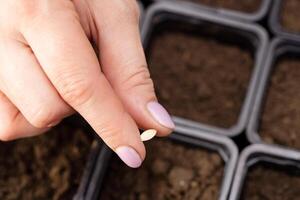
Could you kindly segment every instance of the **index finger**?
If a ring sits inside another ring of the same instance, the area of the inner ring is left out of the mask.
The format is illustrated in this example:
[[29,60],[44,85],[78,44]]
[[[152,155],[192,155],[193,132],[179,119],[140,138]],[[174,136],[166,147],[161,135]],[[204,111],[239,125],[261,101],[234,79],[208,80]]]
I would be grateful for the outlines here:
[[33,25],[23,29],[23,35],[28,42],[46,74],[61,96],[66,102],[83,116],[100,136],[119,156],[126,164],[132,167],[138,167],[141,163],[145,156],[145,151],[144,146],[140,139],[138,128],[131,116],[126,112],[121,102],[116,95],[100,69],[100,65],[91,45],[82,28],[74,10],[67,7],[64,12],[52,12],[56,14],[46,17]]

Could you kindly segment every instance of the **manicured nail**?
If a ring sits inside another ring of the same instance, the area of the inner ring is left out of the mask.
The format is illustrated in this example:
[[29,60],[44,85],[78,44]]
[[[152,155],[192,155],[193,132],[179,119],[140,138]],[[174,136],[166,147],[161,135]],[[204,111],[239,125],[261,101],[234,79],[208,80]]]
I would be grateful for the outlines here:
[[150,101],[147,105],[147,108],[151,114],[156,120],[158,122],[162,125],[168,128],[173,129],[175,128],[174,122],[172,120],[170,116],[166,110],[162,105],[155,101],[151,102]]
[[142,163],[142,161],[139,155],[133,148],[126,146],[121,146],[116,149],[116,153],[123,162],[127,165],[132,168],[139,168]]

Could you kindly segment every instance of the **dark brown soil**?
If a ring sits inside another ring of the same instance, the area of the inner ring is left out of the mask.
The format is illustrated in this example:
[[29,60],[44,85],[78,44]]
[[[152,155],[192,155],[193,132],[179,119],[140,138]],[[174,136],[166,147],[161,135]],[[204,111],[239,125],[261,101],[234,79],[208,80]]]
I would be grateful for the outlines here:
[[242,197],[241,199],[246,200],[298,200],[300,196],[300,176],[299,171],[295,173],[292,172],[293,170],[286,171],[281,169],[277,169],[264,166],[257,166],[252,169],[247,175]]
[[263,140],[269,143],[274,143],[282,145],[286,145],[291,147],[300,148],[300,87],[300,59],[294,58],[289,58],[285,57],[280,59],[276,65],[273,73],[271,78],[268,92],[266,96],[266,102],[263,111],[260,130],[260,135],[262,136]]
[[262,0],[186,0],[184,1],[189,1],[201,4],[212,7],[220,8],[224,8],[232,10],[241,11],[249,13],[253,13],[257,11],[260,7],[262,2]]
[[32,200],[39,199],[65,199],[71,199],[78,188],[86,161],[89,154],[92,140],[90,136],[81,130],[72,128],[71,126],[64,125],[60,125],[44,135],[33,138],[20,140],[6,143],[0,142],[0,200],[28,199]]
[[146,144],[147,148],[147,157],[140,169],[131,169],[122,164],[117,158],[113,158],[112,162],[108,169],[109,171],[104,182],[104,187],[101,193],[100,199],[103,200],[175,200],[196,200],[200,199],[205,200],[215,200],[218,198],[224,167],[223,161],[217,153],[211,152],[201,149],[197,149],[180,144],[176,144],[172,142],[161,139],[151,141]]
[[[202,30],[176,25],[176,29],[165,25],[166,28],[157,31],[151,43],[147,54],[150,71],[155,84],[158,97],[162,104],[165,105],[171,114],[211,125],[228,128],[236,124],[238,119],[245,96],[253,65],[253,59],[250,51],[246,50],[242,46],[219,40],[209,33],[201,34]],[[219,30],[214,28],[211,32],[217,35]],[[224,33],[222,37],[218,36],[220,38],[226,38]]]
[[281,23],[284,29],[285,29],[288,31],[293,32],[300,33],[300,25],[299,21],[300,17],[300,11],[299,13],[300,7],[300,1],[298,0],[283,0],[282,7],[282,12],[280,17]]

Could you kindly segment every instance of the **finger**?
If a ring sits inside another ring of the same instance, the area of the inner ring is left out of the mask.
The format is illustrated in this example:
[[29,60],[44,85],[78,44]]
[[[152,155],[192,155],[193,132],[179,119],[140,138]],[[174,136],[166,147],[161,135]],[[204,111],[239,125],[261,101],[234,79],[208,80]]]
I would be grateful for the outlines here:
[[1,89],[5,94],[20,111],[29,122],[34,126],[38,128],[52,127],[64,118],[72,113],[72,109],[63,101],[50,82],[45,75],[35,57],[29,47],[20,42],[9,39],[1,39],[0,52],[0,62],[2,67],[0,69],[0,83]]
[[[100,59],[105,76],[106,76],[116,92],[121,99],[126,109],[142,129],[146,129],[153,128],[157,130],[160,135],[168,135],[175,126],[166,110],[158,103],[154,91],[153,82],[150,77],[143,49],[141,44],[139,31],[138,8],[135,1],[124,1],[105,0],[101,2],[108,5],[99,5],[99,11],[95,12],[96,21],[99,31],[99,39]],[[111,12],[110,7],[114,8],[115,12]],[[121,8],[118,10],[118,7],[124,7],[127,9]]]
[[0,128],[0,140],[3,141],[7,141],[20,138],[35,136],[47,131],[47,129],[40,129],[36,128],[30,124],[20,112],[7,98],[0,90],[0,121],[1,119]]
[[23,32],[26,39],[31,46],[41,65],[51,81],[64,100],[83,116],[101,137],[120,157],[126,164],[132,167],[139,167],[145,156],[145,151],[144,146],[140,139],[137,126],[131,117],[125,110],[122,104],[113,91],[109,83],[101,72],[99,63],[91,45],[82,28],[74,11],[66,9],[64,12],[49,16],[40,23],[27,29]]

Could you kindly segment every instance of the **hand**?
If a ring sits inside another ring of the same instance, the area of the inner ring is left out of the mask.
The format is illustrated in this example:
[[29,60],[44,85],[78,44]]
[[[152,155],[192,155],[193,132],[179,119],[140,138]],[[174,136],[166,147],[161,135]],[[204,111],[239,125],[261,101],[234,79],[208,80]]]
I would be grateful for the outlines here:
[[[145,129],[153,128],[158,130],[160,137],[169,134],[174,125],[167,112],[157,101],[141,44],[138,27],[139,19],[138,7],[135,0],[11,0],[0,1],[0,120],[0,139],[4,141],[41,134],[58,123],[64,118],[77,111],[84,117],[99,135],[119,156],[126,164],[132,167],[139,167],[145,157],[145,148],[140,139],[138,127]],[[96,55],[90,42],[95,43],[100,53]]]

